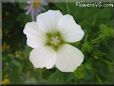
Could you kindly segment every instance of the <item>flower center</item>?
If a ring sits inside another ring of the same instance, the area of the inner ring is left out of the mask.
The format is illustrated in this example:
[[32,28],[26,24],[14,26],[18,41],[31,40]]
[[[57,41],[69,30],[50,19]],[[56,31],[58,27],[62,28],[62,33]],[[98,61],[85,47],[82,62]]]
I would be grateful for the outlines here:
[[41,0],[34,0],[33,5],[34,8],[37,9],[39,7],[40,1]]
[[61,41],[59,37],[60,36],[52,36],[50,42],[50,44],[54,46],[58,46],[59,45]]
[[46,44],[47,46],[51,46],[54,50],[57,50],[64,42],[62,37],[60,33],[58,32],[54,32],[56,33],[51,34],[53,33],[47,33],[46,35],[47,41],[46,39]]

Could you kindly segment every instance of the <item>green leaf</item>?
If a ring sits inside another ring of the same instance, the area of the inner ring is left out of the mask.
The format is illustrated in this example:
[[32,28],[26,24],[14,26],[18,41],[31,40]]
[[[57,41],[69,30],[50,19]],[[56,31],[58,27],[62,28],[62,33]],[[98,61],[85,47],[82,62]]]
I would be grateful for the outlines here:
[[63,73],[59,71],[55,71],[53,74],[52,73],[48,79],[49,82],[54,84],[58,83],[61,84],[59,83],[64,83],[65,77],[66,76],[65,73]]

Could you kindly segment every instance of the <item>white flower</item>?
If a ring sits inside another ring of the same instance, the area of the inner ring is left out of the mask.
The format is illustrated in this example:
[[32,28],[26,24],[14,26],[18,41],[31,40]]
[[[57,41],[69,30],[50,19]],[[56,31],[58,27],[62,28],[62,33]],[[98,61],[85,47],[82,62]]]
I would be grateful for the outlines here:
[[70,43],[76,42],[81,40],[82,39],[84,35],[84,31],[81,29],[80,25],[77,24],[71,15],[64,15],[58,10],[50,10],[37,16],[37,22],[30,22],[26,24],[24,30],[24,34],[26,34],[27,38],[27,45],[33,48],[33,49],[30,54],[30,56],[29,58],[32,63],[33,64],[35,68],[41,68],[45,67],[48,69],[50,69],[55,66],[61,71],[64,72],[72,72],[83,62],[84,56],[80,50],[76,48],[69,44]]

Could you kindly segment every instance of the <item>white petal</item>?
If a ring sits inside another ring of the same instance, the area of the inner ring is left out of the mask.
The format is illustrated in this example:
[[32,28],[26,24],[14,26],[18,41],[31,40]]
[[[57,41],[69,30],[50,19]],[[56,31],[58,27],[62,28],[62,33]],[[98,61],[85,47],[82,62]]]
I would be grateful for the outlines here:
[[80,50],[68,44],[64,44],[66,45],[63,45],[57,53],[56,67],[61,71],[64,72],[72,72],[83,62],[84,56]]
[[77,24],[71,15],[65,15],[59,20],[58,24],[58,28],[61,33],[63,37],[66,42],[74,42],[79,41],[83,38],[84,34],[84,32],[81,28],[80,25]]
[[45,39],[45,35],[44,34],[40,29],[37,23],[35,22],[30,22],[26,24],[24,30],[23,31],[24,33],[27,37],[27,45],[33,48],[38,48],[44,45],[45,41],[44,43]]
[[41,68],[46,67],[47,69],[51,69],[55,64],[56,59],[56,55],[55,51],[50,48],[46,47],[44,47],[37,49],[33,49],[31,53],[30,52],[30,57],[29,58],[35,68]]
[[49,10],[49,11],[42,13],[41,14],[37,16],[37,23],[43,28],[41,29],[45,29],[43,30],[47,32],[51,31],[55,31],[57,28],[57,23],[62,16],[63,16],[61,12],[58,10]]

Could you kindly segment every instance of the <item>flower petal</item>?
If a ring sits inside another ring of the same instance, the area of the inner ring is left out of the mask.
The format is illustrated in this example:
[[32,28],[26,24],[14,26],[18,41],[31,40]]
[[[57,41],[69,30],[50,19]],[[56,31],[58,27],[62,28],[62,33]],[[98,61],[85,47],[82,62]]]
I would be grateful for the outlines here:
[[42,28],[43,26],[44,31],[48,32],[51,31],[55,31],[57,28],[57,23],[62,16],[63,16],[61,12],[58,10],[54,11],[56,10],[50,10],[44,13],[41,13],[41,14],[37,16],[37,22]]
[[26,24],[24,30],[23,31],[24,33],[27,37],[27,45],[33,48],[38,48],[44,45],[45,41],[44,43],[45,39],[45,37],[43,32],[42,32],[38,26],[39,25],[35,22],[30,22]]
[[61,50],[58,50],[57,54],[56,67],[62,71],[63,72],[72,72],[83,62],[84,56],[80,50],[68,44],[63,45],[60,49]]
[[56,55],[55,51],[48,47],[44,47],[37,49],[33,49],[31,53],[30,52],[30,57],[29,58],[35,68],[41,68],[46,67],[47,69],[51,69],[55,64],[56,59]]
[[65,15],[59,20],[58,24],[58,28],[61,33],[63,37],[66,42],[74,42],[79,41],[83,38],[84,34],[84,32],[81,28],[80,25],[77,24],[71,15]]

